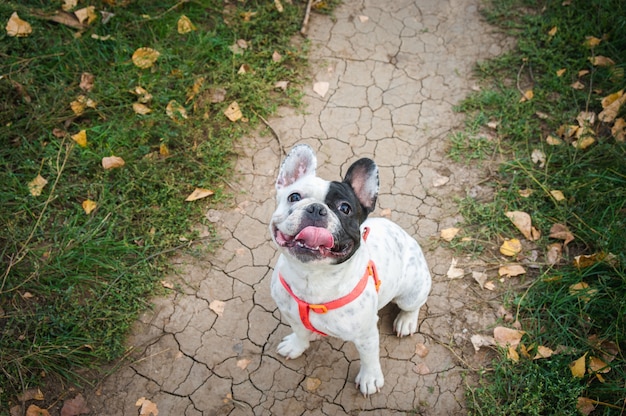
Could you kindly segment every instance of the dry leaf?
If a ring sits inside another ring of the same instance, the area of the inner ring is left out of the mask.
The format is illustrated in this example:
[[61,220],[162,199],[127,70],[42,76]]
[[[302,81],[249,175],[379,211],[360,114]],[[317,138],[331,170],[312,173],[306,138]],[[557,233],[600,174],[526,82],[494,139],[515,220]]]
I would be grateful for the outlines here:
[[258,13],[256,12],[245,12],[240,14],[244,22],[250,22],[252,18],[253,17]]
[[526,272],[526,271],[523,266],[522,266],[518,264],[507,264],[509,265],[504,265],[500,267],[499,266],[498,272],[499,276],[504,277],[513,277],[527,273]]
[[484,288],[491,291],[495,290],[495,284],[491,281],[489,281],[484,284]]
[[142,69],[150,68],[157,60],[160,55],[158,51],[148,47],[139,48],[133,53],[132,58],[134,65]]
[[109,169],[119,168],[125,165],[125,161],[120,157],[115,156],[112,156],[108,157],[103,157],[102,160],[102,166],[103,168],[108,170]]
[[566,245],[575,239],[572,233],[571,233],[566,225],[556,223],[551,227],[549,237],[564,240],[564,246],[568,246]]
[[538,164],[541,169],[545,166],[546,158],[544,152],[538,149],[534,149],[531,154],[531,159],[533,163]]
[[518,189],[518,193],[521,197],[526,198],[530,197],[530,196],[534,191],[530,189],[520,189],[519,191]]
[[94,85],[95,77],[92,73],[85,72],[81,74],[81,80],[79,86],[83,91],[88,92],[92,90]]
[[431,371],[428,366],[424,363],[419,363],[414,366],[413,371],[420,375],[427,375],[431,373]]
[[585,282],[580,282],[569,286],[569,291],[570,295],[575,296],[586,303],[590,301],[592,297],[597,293],[597,289],[591,289],[589,285]]
[[171,119],[176,120],[180,118],[184,119],[188,119],[187,112],[185,108],[175,100],[171,100],[166,107],[166,113]]
[[140,103],[146,104],[150,102],[152,100],[153,96],[146,90],[142,87],[138,86],[134,88],[136,89],[129,91],[133,94],[137,96],[137,101]]
[[173,283],[163,280],[160,282],[163,287],[167,289],[174,289],[174,287],[175,287]]
[[548,33],[549,36],[552,37],[556,34],[558,30],[557,26],[553,26],[555,27],[552,27]]
[[519,361],[519,355],[515,347],[513,346],[509,346],[507,350],[507,359],[508,359],[516,363],[520,362]]
[[554,354],[553,350],[547,347],[543,346],[538,346],[536,355],[533,358],[533,360],[541,359],[550,357]]
[[94,22],[97,18],[97,14],[95,11],[95,6],[89,6],[75,11],[74,13],[80,23],[89,25]]
[[587,353],[585,353],[585,354],[576,360],[569,364],[570,369],[573,377],[579,378],[583,378],[586,372],[586,359]]
[[242,119],[243,115],[241,110],[237,102],[235,101],[234,100],[224,112],[226,116],[230,121],[235,122],[241,119]]
[[447,273],[447,277],[451,279],[455,279],[462,278],[464,275],[464,270],[456,267],[457,261],[454,257],[451,261],[451,263]]
[[589,255],[581,255],[575,256],[574,261],[574,265],[578,268],[586,268],[591,266],[605,259],[606,254],[602,252],[596,253]]
[[450,181],[450,177],[445,176],[437,174],[436,174],[434,178],[433,179],[433,187],[438,187],[442,186],[446,184]]
[[589,48],[593,48],[597,46],[601,43],[601,39],[598,38],[593,36],[587,36],[586,35],[585,40],[583,43],[584,46]]
[[364,23],[368,21],[369,21],[369,17],[365,15],[360,15],[358,16],[360,23]]
[[97,206],[96,202],[89,199],[88,199],[84,201],[83,200],[82,207],[83,209],[86,214],[89,215]]
[[504,347],[510,346],[513,347],[517,347],[519,344],[523,335],[525,334],[525,331],[499,326],[494,328],[494,339],[497,345]]
[[623,89],[608,95],[604,97],[601,101],[602,108],[605,109],[608,107],[617,100],[618,100],[623,96],[624,90],[625,89]]
[[443,229],[440,233],[441,238],[449,242],[453,240],[460,230],[459,228],[445,228],[447,229]]
[[[534,241],[540,238],[541,234],[539,230],[532,226],[532,221],[530,216],[528,213],[520,211],[512,211],[504,213],[513,223],[524,236],[527,240]],[[521,252],[521,246],[520,249]]]
[[517,239],[512,239],[508,240],[505,240],[499,249],[501,254],[511,257],[515,256],[522,251],[522,246],[521,242]]
[[62,9],[62,10],[66,11],[66,12],[71,10],[72,9],[77,6],[78,2],[78,0],[63,0]]
[[77,133],[76,134],[71,136],[71,139],[75,141],[80,147],[86,147],[87,145],[87,138],[86,131],[82,130]]
[[82,414],[86,414],[90,413],[90,409],[88,408],[87,403],[82,394],[78,393],[73,399],[65,400],[63,406],[61,410],[61,416],[77,416]]
[[159,155],[164,158],[169,156],[170,154],[170,153],[169,149],[165,143],[161,143],[159,147]]
[[620,117],[621,118],[616,119],[614,124],[612,128],[611,127],[611,132],[616,141],[621,142],[625,142],[626,140],[626,121],[625,119]]
[[610,366],[603,360],[597,357],[591,356],[589,360],[588,372],[591,373],[600,373],[604,374],[610,372],[611,370]]
[[48,182],[45,178],[38,174],[33,180],[28,183],[28,187],[29,191],[32,196],[38,196],[42,194],[43,189]]
[[566,73],[566,69],[564,68],[562,69],[560,69],[556,71],[556,75],[559,77],[560,77]]
[[208,90],[210,97],[211,103],[220,103],[224,101],[227,92],[226,89],[222,88],[211,88]]
[[274,0],[274,3],[276,8],[279,13],[282,13],[284,10],[283,6],[280,0]]
[[329,89],[330,84],[329,83],[324,81],[322,81],[314,83],[313,87],[313,91],[323,98],[324,98],[327,93]]
[[158,416],[159,412],[156,404],[152,402],[144,397],[142,397],[135,402],[135,406],[140,407],[139,412],[139,416]]
[[470,340],[476,352],[478,352],[481,346],[491,346],[496,345],[496,343],[493,337],[488,336],[484,336],[475,334],[471,336]]
[[592,56],[594,57],[589,57],[588,60],[590,61],[593,66],[602,66],[600,67],[614,66],[615,62],[610,58],[603,56]]
[[590,136],[587,136],[579,140],[574,141],[572,144],[575,148],[583,150],[589,147],[595,143],[596,142],[595,138]]
[[37,406],[33,404],[31,404],[27,409],[25,415],[26,416],[50,416],[50,413],[45,409],[40,408]]
[[562,191],[558,190],[554,190],[550,191],[551,196],[558,202],[565,200],[565,197]]
[[584,397],[578,397],[576,407],[579,412],[586,416],[593,412],[596,408],[595,401],[591,399]]
[[488,278],[488,276],[486,273],[482,272],[473,271],[472,274],[473,279],[478,283],[481,288],[484,288],[486,282]]
[[274,88],[277,90],[287,91],[286,90],[289,83],[290,82],[282,80],[284,81],[278,81],[274,84]]
[[425,344],[421,343],[417,343],[416,346],[415,352],[419,357],[424,358],[428,355],[429,351]]
[[562,251],[562,247],[561,243],[553,243],[548,246],[546,257],[546,259],[548,264],[553,266],[557,264],[561,261]]
[[[598,116],[600,120],[607,123],[612,122],[616,118],[621,106],[626,102],[626,95],[622,95],[617,98],[608,104]],[[604,99],[603,104],[604,106]]]
[[558,138],[551,135],[548,135],[546,138],[546,143],[552,146],[560,145],[564,142],[562,140]]
[[314,391],[318,389],[321,384],[321,380],[317,378],[307,377],[305,381],[305,389],[308,391]]
[[222,316],[225,309],[225,303],[222,301],[216,300],[214,300],[209,303],[209,309],[210,309],[219,316],[221,317]]
[[532,100],[534,96],[534,93],[532,89],[531,89],[524,91],[523,95],[519,101],[519,102],[523,102]]
[[27,390],[17,397],[19,402],[24,402],[32,400],[43,401],[45,398],[43,394],[39,388],[32,388]]
[[201,188],[197,188],[185,199],[185,201],[189,202],[204,198],[205,198],[214,194],[215,193],[211,190]]
[[179,18],[179,19],[177,23],[177,30],[179,34],[184,34],[197,30],[196,28],[187,16],[183,15]]
[[236,364],[238,368],[242,369],[240,370],[245,370],[250,363],[251,361],[252,360],[245,358],[238,360]]
[[186,103],[188,103],[194,99],[195,97],[200,91],[204,83],[205,79],[204,77],[198,77],[194,82],[193,86],[188,90]]
[[133,111],[137,114],[142,115],[146,115],[151,113],[153,111],[147,105],[139,102],[136,102],[132,104]]
[[249,64],[242,64],[239,69],[237,73],[239,75],[243,74],[250,73],[254,74],[254,72]]
[[572,88],[577,90],[581,90],[585,89],[585,85],[581,82],[577,80],[573,83],[571,85]]
[[275,62],[280,62],[282,59],[282,55],[276,51],[274,51],[272,55],[272,61]]
[[13,12],[6,25],[6,31],[8,36],[13,37],[26,37],[32,33],[32,29],[31,25],[27,22],[19,18],[17,12]]

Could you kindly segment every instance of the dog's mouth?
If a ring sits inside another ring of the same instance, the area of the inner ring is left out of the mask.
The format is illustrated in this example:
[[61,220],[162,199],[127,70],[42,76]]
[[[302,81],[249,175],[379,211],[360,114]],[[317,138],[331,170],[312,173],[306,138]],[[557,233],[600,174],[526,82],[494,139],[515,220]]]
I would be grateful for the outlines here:
[[327,257],[340,258],[346,256],[351,250],[354,244],[351,240],[343,244],[336,242],[334,237],[326,228],[310,226],[306,226],[294,236],[290,236],[283,233],[277,229],[275,231],[275,239],[278,245],[289,249],[297,255],[301,255],[317,257]]

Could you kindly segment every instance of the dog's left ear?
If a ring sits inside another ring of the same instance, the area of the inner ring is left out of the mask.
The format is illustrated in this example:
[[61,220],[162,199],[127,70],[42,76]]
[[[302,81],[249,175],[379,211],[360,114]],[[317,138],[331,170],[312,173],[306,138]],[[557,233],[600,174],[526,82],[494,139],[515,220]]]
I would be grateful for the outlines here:
[[351,186],[360,202],[366,210],[368,214],[374,210],[379,190],[379,177],[378,168],[374,161],[368,158],[362,158],[351,165],[343,181]]

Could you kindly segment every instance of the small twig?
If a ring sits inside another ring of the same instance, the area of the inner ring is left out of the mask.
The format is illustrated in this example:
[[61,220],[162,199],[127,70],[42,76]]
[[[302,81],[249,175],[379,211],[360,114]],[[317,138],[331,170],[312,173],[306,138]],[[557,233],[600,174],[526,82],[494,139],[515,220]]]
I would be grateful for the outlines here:
[[311,8],[313,0],[308,0],[306,8],[305,14],[300,32],[302,36],[306,36],[308,31],[308,25],[310,16]]
[[285,156],[287,154],[282,143],[279,135],[266,119],[255,111],[253,110],[254,114],[261,119],[264,124],[268,127],[273,134],[277,141],[279,145],[281,153]]

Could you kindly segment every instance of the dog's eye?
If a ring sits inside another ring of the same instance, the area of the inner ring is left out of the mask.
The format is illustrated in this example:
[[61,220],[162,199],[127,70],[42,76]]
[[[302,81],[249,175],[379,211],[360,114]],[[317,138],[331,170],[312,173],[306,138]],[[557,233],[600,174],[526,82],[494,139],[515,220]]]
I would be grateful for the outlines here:
[[338,210],[344,214],[348,215],[352,212],[352,208],[348,203],[344,202],[339,205]]
[[287,198],[290,203],[294,203],[299,201],[302,199],[300,194],[298,193],[293,193],[289,195],[288,198]]

